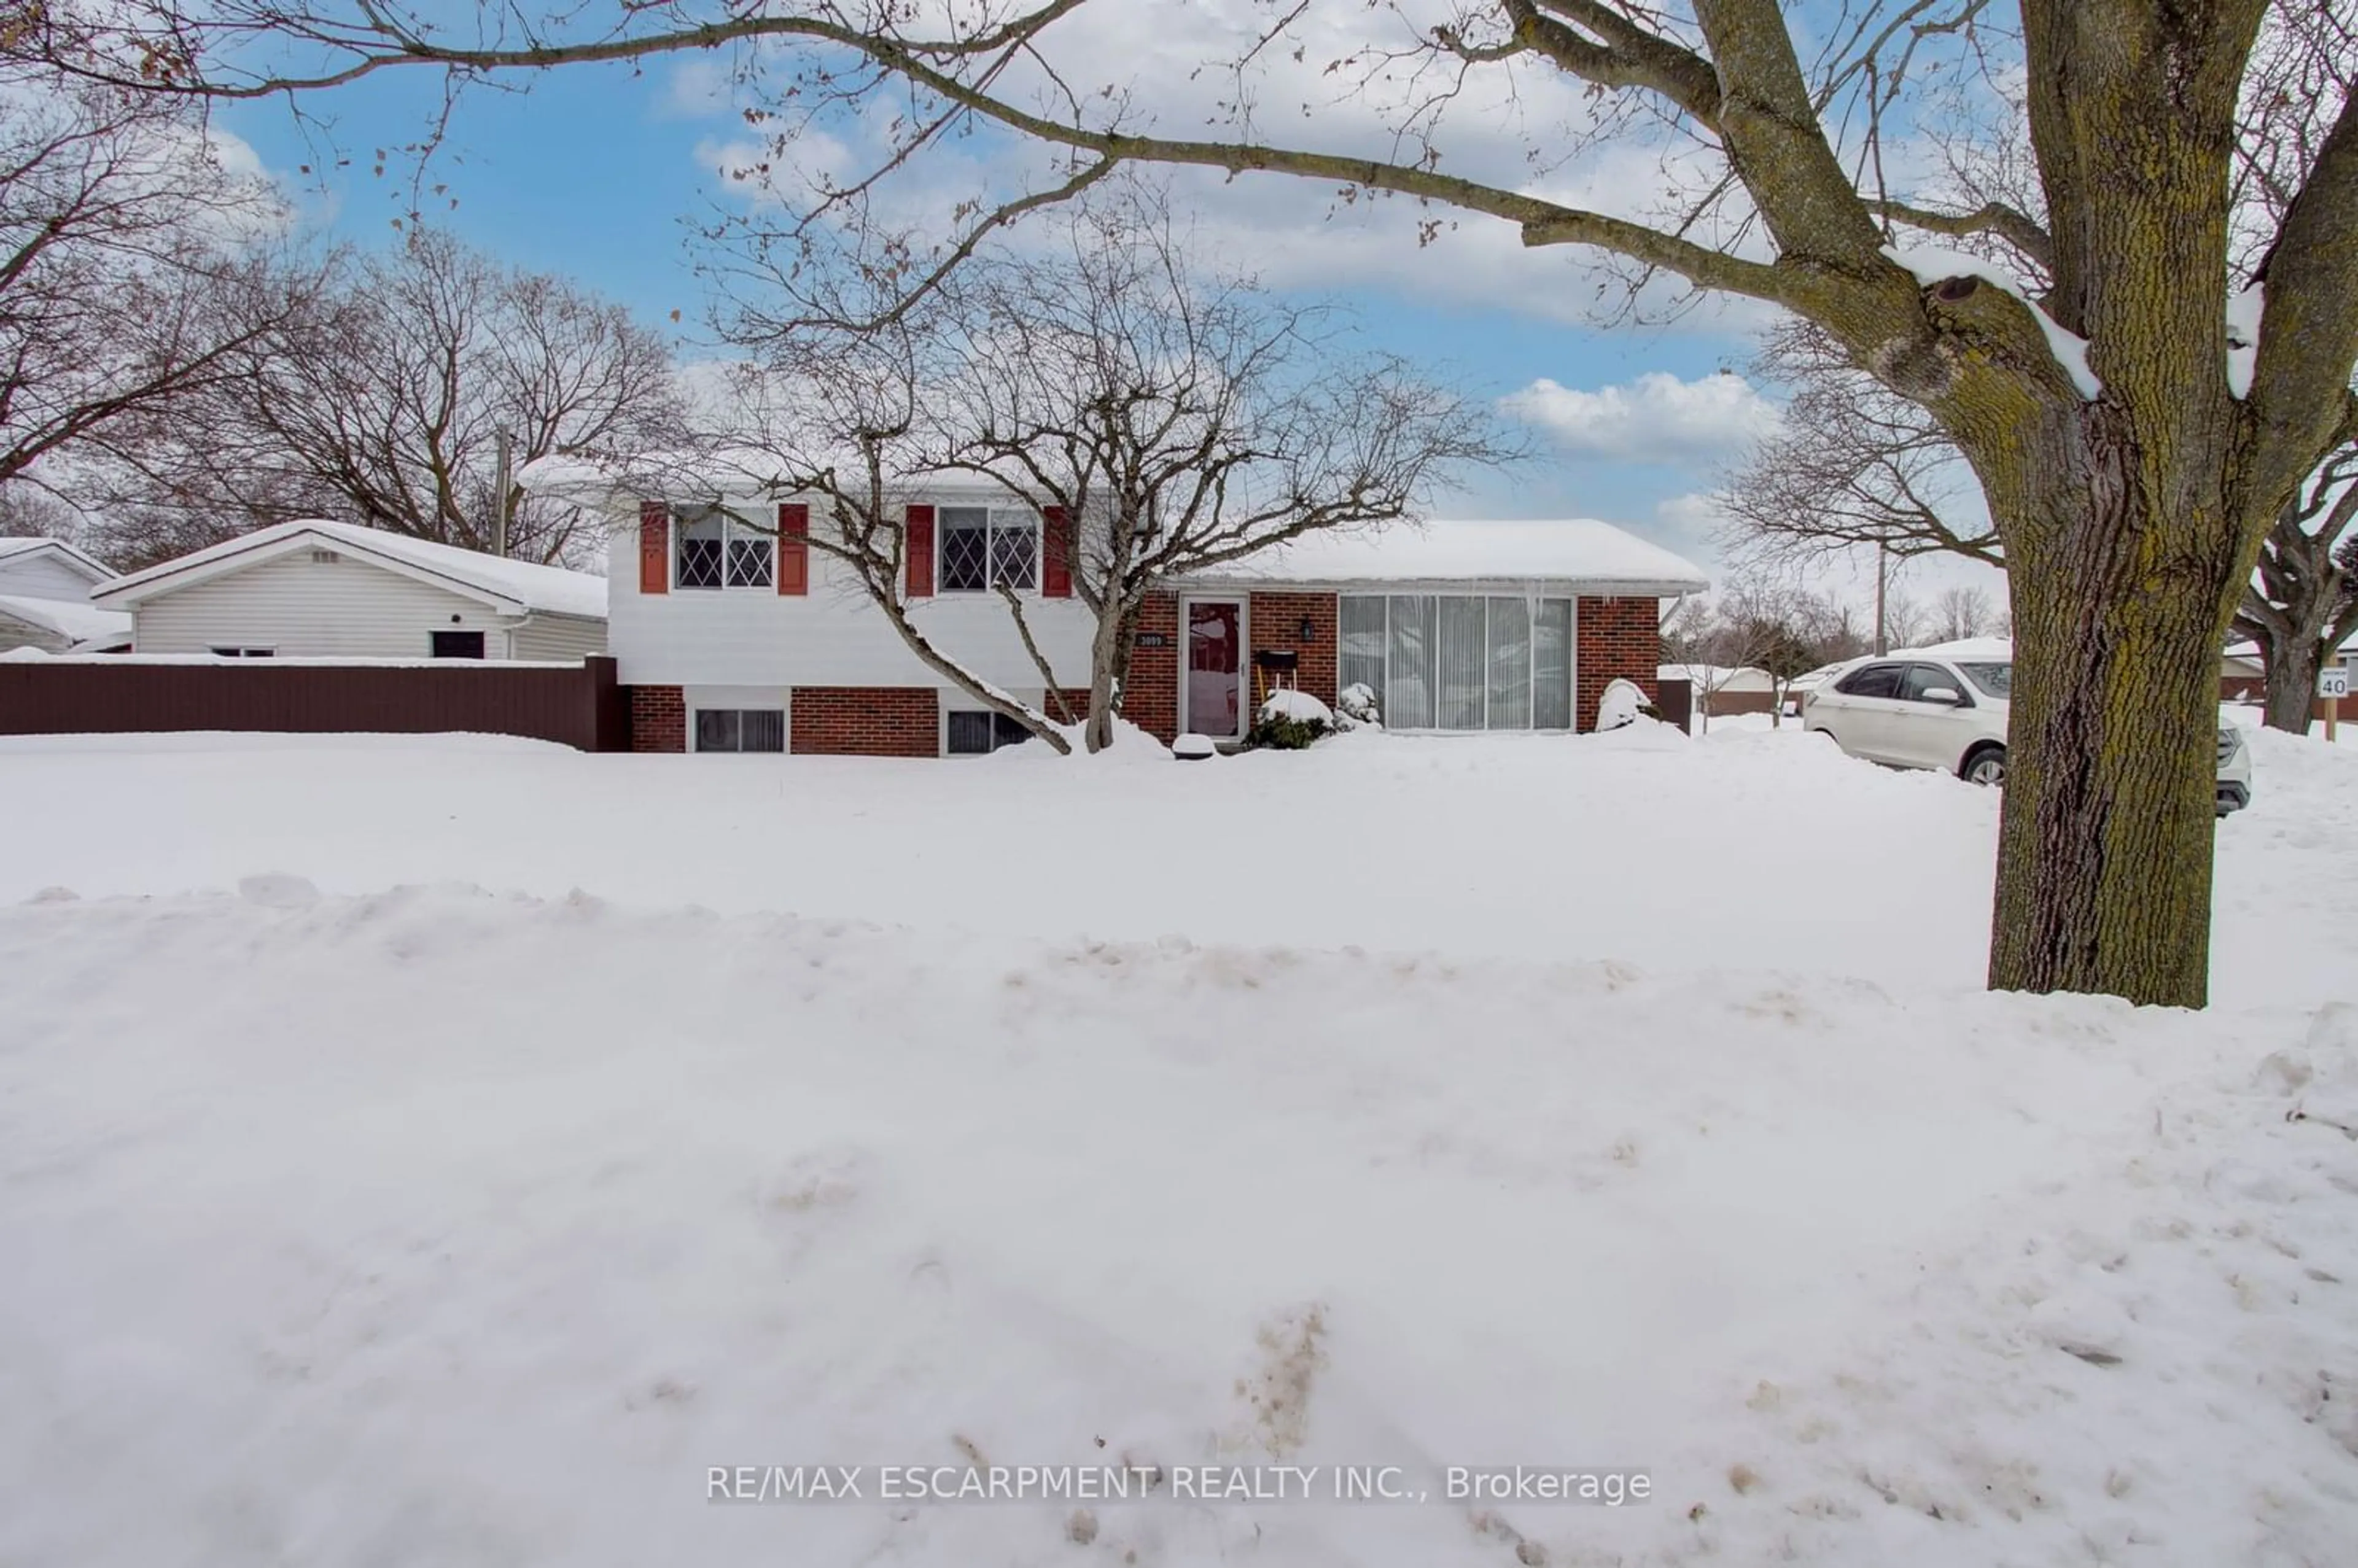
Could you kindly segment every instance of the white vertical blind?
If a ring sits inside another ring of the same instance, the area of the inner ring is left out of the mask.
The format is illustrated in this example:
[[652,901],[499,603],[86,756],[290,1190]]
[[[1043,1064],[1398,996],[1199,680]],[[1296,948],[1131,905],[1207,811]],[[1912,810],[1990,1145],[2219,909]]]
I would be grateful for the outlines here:
[[1485,600],[1476,597],[1444,596],[1437,599],[1438,611],[1436,705],[1438,729],[1460,730],[1483,729],[1487,680],[1486,668]]
[[1373,690],[1385,726],[1398,730],[1569,730],[1573,724],[1573,605],[1569,600],[1466,595],[1344,595],[1338,604],[1338,687],[1362,684]]
[[1573,724],[1572,604],[1568,600],[1541,600],[1533,631],[1532,723],[1539,729],[1571,729]]
[[1488,651],[1488,694],[1486,727],[1491,729],[1520,730],[1531,728],[1531,601],[1521,598],[1491,597],[1487,601]]
[[1382,713],[1388,727],[1399,729],[1435,728],[1433,670],[1435,600],[1432,596],[1393,596],[1389,599],[1390,622],[1389,704]]
[[1367,686],[1374,693],[1378,713],[1389,720],[1390,712],[1386,706],[1387,622],[1385,600],[1372,596],[1343,596],[1338,606],[1338,690],[1358,684]]

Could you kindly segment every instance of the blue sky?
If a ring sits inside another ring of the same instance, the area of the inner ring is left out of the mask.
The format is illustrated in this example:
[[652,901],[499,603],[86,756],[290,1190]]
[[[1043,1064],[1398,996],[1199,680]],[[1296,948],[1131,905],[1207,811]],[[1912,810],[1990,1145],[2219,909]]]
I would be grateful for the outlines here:
[[[1671,328],[1584,326],[1577,311],[1595,286],[1578,252],[1499,256],[1495,235],[1446,239],[1428,251],[1386,246],[1378,276],[1356,260],[1331,287],[1303,273],[1301,233],[1268,235],[1269,256],[1254,256],[1254,219],[1217,212],[1247,265],[1291,257],[1288,287],[1331,295],[1353,308],[1369,344],[1405,355],[1486,398],[1513,397],[1532,427],[1534,460],[1449,500],[1448,510],[1503,516],[1595,515],[1623,523],[1702,558],[1711,552],[1701,497],[1765,406],[1742,380],[1711,377],[1748,362],[1748,337],[1726,324],[1690,319]],[[438,221],[471,243],[519,265],[574,276],[666,329],[675,309],[693,340],[704,298],[693,268],[691,221],[730,195],[717,176],[719,144],[743,129],[728,103],[678,65],[656,62],[642,72],[621,67],[573,68],[535,78],[522,92],[477,88],[462,100],[445,145],[426,176],[459,200]],[[281,105],[253,105],[231,113],[222,123],[292,185],[311,224],[341,239],[384,244],[410,202],[410,163],[395,155],[381,178],[372,174],[374,152],[416,141],[438,101],[438,81],[423,72],[385,74],[306,104],[330,124],[308,134]],[[1484,265],[1515,286],[1489,290],[1467,282],[1469,244],[1483,244]],[[1291,201],[1297,224],[1303,187],[1275,191],[1263,180],[1260,202]],[[1236,186],[1205,190],[1205,204],[1229,204]]]

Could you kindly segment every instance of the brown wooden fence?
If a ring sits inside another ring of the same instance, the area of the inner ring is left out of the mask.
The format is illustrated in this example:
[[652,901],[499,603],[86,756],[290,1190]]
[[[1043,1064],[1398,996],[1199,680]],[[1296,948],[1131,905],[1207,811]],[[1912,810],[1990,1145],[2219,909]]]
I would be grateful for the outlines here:
[[630,741],[628,694],[617,685],[615,661],[601,655],[574,666],[523,666],[454,660],[430,665],[382,665],[245,662],[155,665],[129,659],[0,662],[0,735],[215,730],[232,731],[502,734],[555,741],[586,751],[628,751]]

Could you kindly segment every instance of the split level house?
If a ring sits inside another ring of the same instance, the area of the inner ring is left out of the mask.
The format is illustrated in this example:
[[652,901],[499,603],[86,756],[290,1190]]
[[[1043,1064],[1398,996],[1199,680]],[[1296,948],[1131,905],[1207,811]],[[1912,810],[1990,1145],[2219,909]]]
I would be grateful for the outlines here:
[[[1183,732],[1239,741],[1270,684],[1293,685],[1332,706],[1344,687],[1367,686],[1389,729],[1414,731],[1591,730],[1606,687],[1618,677],[1655,695],[1662,600],[1707,587],[1704,574],[1678,556],[1599,521],[1407,524],[1368,535],[1315,535],[1220,568],[1161,583],[1147,600],[1122,703],[1122,716],[1168,744]],[[822,502],[708,504],[633,495],[612,500],[618,525],[609,577],[610,646],[632,700],[633,749],[930,756],[984,753],[1022,736],[914,655],[842,562],[806,542],[827,521]],[[1011,504],[1003,490],[936,484],[905,505],[903,602],[926,638],[981,680],[1045,709],[1050,696],[995,583],[1014,588],[1038,648],[1077,713],[1086,706],[1092,618],[1068,579],[1061,517]]]
[[27,647],[49,654],[114,651],[129,645],[131,618],[121,611],[95,607],[89,601],[92,591],[113,580],[116,574],[82,551],[62,541],[42,537],[0,537],[0,652]]
[[442,659],[572,662],[606,652],[606,584],[599,575],[501,557],[336,521],[310,520],[276,524],[98,585],[89,593],[92,604],[125,617],[132,651],[141,654],[403,662]]

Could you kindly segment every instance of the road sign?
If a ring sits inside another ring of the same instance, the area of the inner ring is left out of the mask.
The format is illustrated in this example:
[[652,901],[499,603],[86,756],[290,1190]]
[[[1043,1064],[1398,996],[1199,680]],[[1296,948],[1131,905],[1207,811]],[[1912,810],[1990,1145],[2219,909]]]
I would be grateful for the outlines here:
[[2350,672],[2346,666],[2329,666],[2320,669],[2318,680],[2318,696],[2321,698],[2331,699],[2347,697],[2350,687]]

